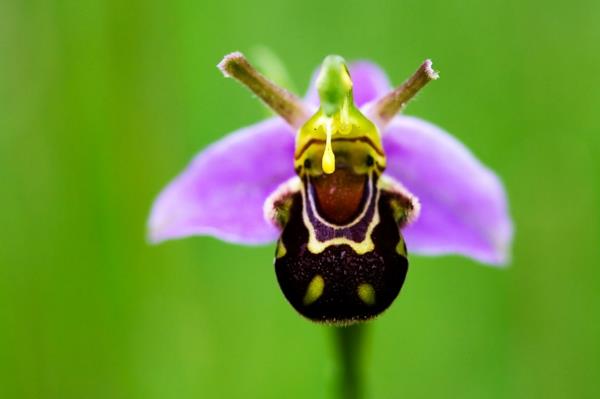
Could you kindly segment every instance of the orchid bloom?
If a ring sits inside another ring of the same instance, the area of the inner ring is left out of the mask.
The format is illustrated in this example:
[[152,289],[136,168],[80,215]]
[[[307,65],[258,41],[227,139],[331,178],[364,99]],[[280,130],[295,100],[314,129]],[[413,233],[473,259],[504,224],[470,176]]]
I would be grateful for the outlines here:
[[437,126],[415,117],[398,115],[408,101],[427,83],[439,77],[426,60],[412,77],[396,89],[392,89],[384,72],[371,62],[357,62],[347,66],[341,57],[328,56],[303,100],[275,85],[257,72],[240,53],[231,53],[218,66],[226,76],[238,79],[280,116],[237,130],[205,149],[161,193],[153,206],[149,221],[150,238],[153,243],[195,235],[210,235],[229,242],[244,244],[263,244],[277,240],[276,271],[279,283],[287,299],[303,315],[314,321],[347,324],[372,318],[387,308],[400,291],[408,266],[406,248],[412,253],[424,255],[459,254],[490,265],[503,265],[508,261],[512,234],[512,223],[508,211],[505,191],[497,176],[485,166],[460,142]]

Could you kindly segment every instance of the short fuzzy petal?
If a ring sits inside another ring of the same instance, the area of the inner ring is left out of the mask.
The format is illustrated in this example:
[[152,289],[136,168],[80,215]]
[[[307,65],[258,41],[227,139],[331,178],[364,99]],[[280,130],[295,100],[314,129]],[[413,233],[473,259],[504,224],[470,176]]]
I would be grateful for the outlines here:
[[273,118],[233,133],[213,144],[200,153],[183,172],[170,183],[159,196],[154,204],[149,221],[150,239],[154,242],[194,235],[211,235],[230,242],[253,244],[265,243],[277,238],[278,232],[276,228],[265,221],[263,214],[263,205],[268,195],[284,181],[294,175],[293,165],[294,135],[292,131],[284,121],[278,118]]
[[383,142],[388,164],[386,173],[396,178],[418,197],[422,206],[420,218],[404,230],[406,240],[409,251],[430,255],[452,253],[464,255],[486,263],[498,265],[504,264],[509,260],[513,229],[507,206],[506,194],[502,184],[494,173],[486,167],[459,141],[436,126],[414,117],[396,117],[386,128],[383,135]]
[[[349,69],[353,84],[353,92],[355,103],[359,107],[375,99],[388,92],[391,88],[389,80],[386,74],[380,67],[373,63],[366,61],[358,61],[349,64]],[[305,98],[306,102],[315,105],[319,104],[318,94],[316,88],[316,79],[320,70],[317,70],[313,75],[310,86]]]

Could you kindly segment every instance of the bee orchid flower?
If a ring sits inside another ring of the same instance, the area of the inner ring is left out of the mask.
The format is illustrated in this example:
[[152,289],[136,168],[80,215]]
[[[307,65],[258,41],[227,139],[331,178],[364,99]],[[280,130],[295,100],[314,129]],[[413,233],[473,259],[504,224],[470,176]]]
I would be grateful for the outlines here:
[[231,133],[199,153],[182,173],[165,188],[154,203],[149,220],[149,236],[153,243],[195,235],[210,235],[229,242],[254,245],[277,241],[275,266],[279,283],[287,299],[304,316],[316,321],[347,324],[372,318],[387,308],[400,291],[408,267],[407,252],[424,255],[458,254],[491,265],[504,265],[508,261],[512,236],[512,222],[508,211],[505,191],[498,177],[454,137],[432,123],[410,116],[398,115],[410,99],[425,85],[439,77],[427,59],[404,84],[393,90],[383,70],[369,62],[346,63],[338,56],[327,57],[303,100],[274,84],[256,71],[240,53],[231,53],[218,65],[225,76],[236,78],[267,104],[278,116]]

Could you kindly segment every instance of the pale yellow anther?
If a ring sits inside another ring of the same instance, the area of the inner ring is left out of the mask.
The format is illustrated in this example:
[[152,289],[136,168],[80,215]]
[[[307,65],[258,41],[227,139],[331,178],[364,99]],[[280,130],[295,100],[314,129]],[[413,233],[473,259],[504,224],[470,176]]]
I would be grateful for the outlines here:
[[322,168],[325,173],[330,174],[335,171],[335,155],[334,155],[331,142],[334,128],[333,123],[333,118],[328,118],[325,124],[326,142],[324,151],[322,159]]
[[349,115],[349,102],[347,98],[344,102],[340,112],[339,119],[339,127],[338,131],[342,134],[347,134],[351,132],[352,128],[352,124]]
[[350,91],[353,87],[353,83],[351,78],[347,70],[348,69],[344,69],[344,72],[346,72],[342,74],[342,80],[347,91]]

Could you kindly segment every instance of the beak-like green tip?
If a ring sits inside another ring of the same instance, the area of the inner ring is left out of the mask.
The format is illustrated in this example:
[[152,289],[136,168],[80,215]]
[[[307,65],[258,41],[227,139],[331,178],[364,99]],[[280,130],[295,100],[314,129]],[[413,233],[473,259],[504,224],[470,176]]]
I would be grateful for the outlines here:
[[321,104],[321,108],[326,116],[331,116],[340,111],[345,101],[352,92],[352,81],[345,61],[341,56],[331,55],[324,59],[316,84]]

